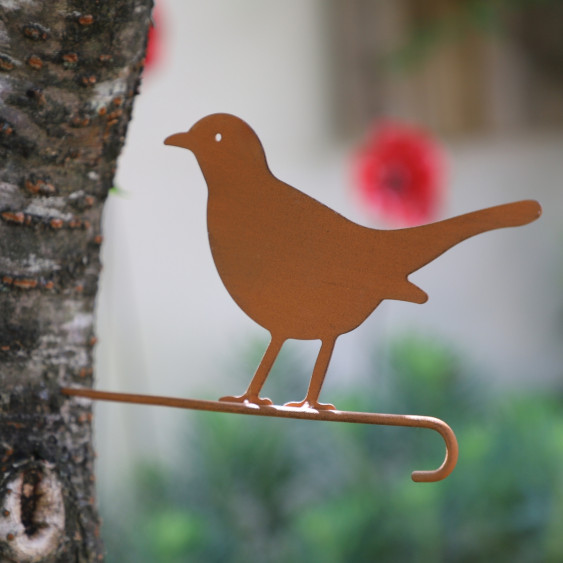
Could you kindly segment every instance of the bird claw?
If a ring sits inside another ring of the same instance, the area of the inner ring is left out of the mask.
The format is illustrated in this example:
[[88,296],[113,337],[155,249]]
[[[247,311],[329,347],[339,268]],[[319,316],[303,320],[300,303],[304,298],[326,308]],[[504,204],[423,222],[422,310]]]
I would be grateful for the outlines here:
[[320,403],[316,401],[311,402],[306,399],[302,401],[298,402],[289,402],[284,404],[284,406],[289,407],[295,408],[310,409],[318,411],[327,410],[336,410],[336,407],[334,405],[326,403]]
[[225,396],[220,398],[219,401],[225,402],[238,403],[248,403],[262,406],[266,406],[273,405],[273,403],[270,399],[266,398],[261,398],[257,396],[253,396],[246,394],[239,396]]

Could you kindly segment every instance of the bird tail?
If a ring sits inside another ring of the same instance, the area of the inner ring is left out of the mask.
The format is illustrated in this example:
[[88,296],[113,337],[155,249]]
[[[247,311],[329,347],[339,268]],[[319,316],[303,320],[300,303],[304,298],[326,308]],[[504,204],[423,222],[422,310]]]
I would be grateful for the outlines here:
[[[408,260],[411,272],[415,271],[439,256],[447,250],[466,239],[481,233],[500,228],[521,226],[536,220],[541,214],[541,205],[535,200],[523,200],[476,211],[434,223],[402,230],[405,236],[404,243],[408,244],[410,250]],[[402,231],[394,231],[398,233]]]

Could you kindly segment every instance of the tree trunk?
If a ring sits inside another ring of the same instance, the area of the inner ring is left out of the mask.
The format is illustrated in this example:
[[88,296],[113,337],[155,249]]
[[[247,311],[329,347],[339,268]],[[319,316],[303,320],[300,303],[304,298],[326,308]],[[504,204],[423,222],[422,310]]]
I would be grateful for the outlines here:
[[117,158],[122,148],[142,68],[152,0],[0,0],[0,561],[82,562],[103,560],[94,490],[91,401],[62,397],[59,386],[93,386],[94,304],[100,270],[101,221],[102,207],[113,181]]

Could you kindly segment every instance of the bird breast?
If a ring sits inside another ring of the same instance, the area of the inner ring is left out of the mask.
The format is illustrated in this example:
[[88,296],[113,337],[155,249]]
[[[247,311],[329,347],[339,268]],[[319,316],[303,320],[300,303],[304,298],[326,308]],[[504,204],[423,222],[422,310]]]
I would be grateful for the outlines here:
[[380,301],[374,287],[373,271],[375,260],[371,238],[367,249],[366,229],[353,224],[325,206],[292,188],[286,189],[278,185],[269,190],[267,184],[248,194],[241,185],[217,192],[210,189],[208,204],[208,232],[213,257],[220,276],[226,288],[237,303],[248,315],[265,328],[287,338],[310,339],[334,337],[355,328],[370,314]]

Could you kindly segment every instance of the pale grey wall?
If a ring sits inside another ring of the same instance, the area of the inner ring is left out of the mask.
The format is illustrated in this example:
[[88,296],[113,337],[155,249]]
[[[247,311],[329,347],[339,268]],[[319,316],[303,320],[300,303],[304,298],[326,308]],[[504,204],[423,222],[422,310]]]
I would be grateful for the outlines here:
[[[119,168],[118,183],[130,196],[109,198],[105,219],[104,272],[98,308],[97,386],[108,389],[174,395],[196,395],[216,382],[216,395],[240,391],[229,380],[228,357],[250,337],[265,334],[235,306],[216,275],[208,247],[205,222],[206,187],[193,155],[161,144],[166,135],[185,129],[208,112],[226,111],[238,114],[252,124],[264,142],[272,170],[282,178],[356,221],[367,222],[351,194],[349,175],[349,147],[330,136],[330,63],[324,30],[323,0],[268,2],[262,0],[208,1],[168,0],[162,3],[161,27],[167,38],[163,63],[145,78]],[[562,208],[563,135],[521,137],[476,139],[448,145],[450,188],[447,216],[521,198],[537,197],[545,206],[543,219],[525,228],[494,232],[464,243],[412,278],[431,295],[424,306],[396,302],[386,303],[359,330],[340,339],[327,382],[343,382],[366,361],[367,345],[412,326],[452,340],[500,377],[521,380],[561,378],[561,336],[563,268],[562,233],[559,216]],[[110,404],[98,406],[100,468],[103,473],[128,462],[127,442],[151,455],[169,455],[168,436],[181,420],[176,411]],[[310,343],[311,355],[318,347]]]

